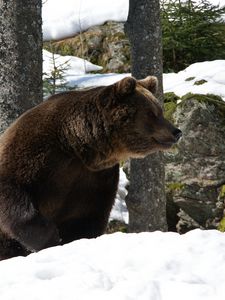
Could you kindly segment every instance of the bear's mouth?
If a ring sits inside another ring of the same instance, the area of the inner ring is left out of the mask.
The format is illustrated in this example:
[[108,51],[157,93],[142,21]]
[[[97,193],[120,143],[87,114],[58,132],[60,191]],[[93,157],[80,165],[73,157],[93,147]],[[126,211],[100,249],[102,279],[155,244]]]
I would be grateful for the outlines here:
[[171,148],[174,144],[176,142],[170,141],[161,141],[155,138],[152,138],[155,143],[161,146],[163,146],[161,147],[168,149],[166,148]]

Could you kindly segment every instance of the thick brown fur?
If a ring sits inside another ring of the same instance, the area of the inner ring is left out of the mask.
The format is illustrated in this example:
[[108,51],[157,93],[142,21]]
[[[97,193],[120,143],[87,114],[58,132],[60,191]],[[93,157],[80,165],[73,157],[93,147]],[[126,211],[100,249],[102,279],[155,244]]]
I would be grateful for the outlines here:
[[176,142],[180,133],[174,126],[164,119],[161,108],[154,96],[157,85],[156,78],[150,76],[143,80],[138,81],[131,77],[126,78],[113,85],[84,91],[72,91],[53,96],[39,105],[25,113],[12,124],[0,138],[0,259],[26,254],[48,247],[69,242],[81,238],[89,238],[96,237],[104,233],[117,190],[119,174],[119,162],[130,157],[142,157],[153,152],[166,149]]

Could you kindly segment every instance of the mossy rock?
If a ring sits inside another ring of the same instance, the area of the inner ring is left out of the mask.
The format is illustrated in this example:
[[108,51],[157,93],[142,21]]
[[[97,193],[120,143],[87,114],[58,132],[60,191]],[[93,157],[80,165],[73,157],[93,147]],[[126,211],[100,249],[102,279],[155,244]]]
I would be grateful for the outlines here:
[[165,103],[164,104],[164,114],[165,118],[171,121],[172,123],[173,121],[173,115],[176,109],[177,105],[175,102],[167,102]]
[[197,94],[187,93],[187,94],[181,97],[182,102],[178,104],[183,105],[186,101],[191,99],[199,101],[201,103],[207,103],[215,106],[218,110],[222,116],[225,116],[225,103],[221,97],[213,94],[205,94],[207,95],[201,94]]
[[117,220],[113,220],[109,222],[107,226],[106,233],[109,234],[114,233],[119,231],[120,232],[127,233],[128,231],[128,225],[120,221]]
[[166,92],[168,93],[164,93],[164,103],[172,102],[177,103],[177,101],[181,98],[178,96],[173,92]]
[[[223,216],[223,217],[220,221],[219,225],[218,226],[218,230],[222,232],[225,232],[225,216]],[[222,201],[222,203],[224,203],[225,197],[225,185],[222,185],[219,195],[219,199],[223,200]]]
[[194,85],[202,85],[206,83],[207,81],[203,79],[201,80],[196,81],[195,80]]
[[201,94],[196,94],[188,93],[181,97],[181,98],[174,93],[172,92],[167,92],[169,93],[164,93],[164,114],[167,119],[173,122],[174,122],[173,114],[177,110],[175,109],[179,106],[185,105],[186,101],[191,100],[195,100],[200,102],[201,103],[206,103],[213,106],[218,109],[219,114],[223,117],[225,117],[225,103],[221,97],[213,94],[205,94],[207,95]]
[[75,36],[71,38],[56,42],[52,42],[44,43],[44,49],[62,55],[70,55],[80,57],[86,59],[94,64],[104,67],[100,73],[114,72],[121,73],[126,73],[130,72],[130,47],[129,42],[123,31],[123,23],[119,23],[111,21],[104,24],[99,26],[95,26],[82,33]]
[[[168,151],[165,155],[166,183],[166,191],[167,201],[169,208],[167,213],[170,220],[170,228],[177,229],[181,234],[193,228],[218,229],[225,232],[225,215],[223,215],[225,196],[225,185],[220,186],[224,179],[224,158],[225,148],[224,139],[225,117],[225,102],[218,96],[209,94],[207,95],[189,93],[180,98],[171,93],[167,95],[165,103],[165,116],[171,120],[183,133],[183,137],[177,145],[177,152],[172,152]],[[176,212],[178,207],[179,213]],[[176,207],[172,206],[176,203]],[[179,218],[177,222],[177,214]],[[172,221],[176,220],[176,223]]]
[[200,102],[208,102],[209,104],[213,103],[212,104],[225,104],[222,98],[219,96],[212,94],[198,94],[188,93],[181,97],[182,102],[184,100],[193,99],[198,100]]
[[225,215],[221,220],[218,227],[218,230],[222,232],[225,232]]
[[165,118],[171,121],[171,122],[175,121],[173,119],[173,115],[176,109],[177,105],[177,101],[181,98],[174,93],[172,92],[166,92],[168,93],[164,93],[164,112]]
[[221,188],[221,190],[219,196],[221,198],[225,198],[225,186],[224,184]]
[[184,80],[186,81],[191,81],[195,79],[195,77],[189,77]]
[[166,186],[167,190],[170,192],[176,191],[180,191],[184,189],[185,188],[185,184],[180,182],[169,182],[171,183],[167,183]]

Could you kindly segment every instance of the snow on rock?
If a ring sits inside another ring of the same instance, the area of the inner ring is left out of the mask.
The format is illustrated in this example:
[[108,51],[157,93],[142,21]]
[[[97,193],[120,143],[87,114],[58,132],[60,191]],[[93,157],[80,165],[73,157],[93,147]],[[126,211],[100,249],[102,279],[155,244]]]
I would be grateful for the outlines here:
[[47,0],[43,2],[43,10],[42,14],[43,22],[43,37],[45,41],[53,40],[57,40],[72,36],[89,28],[96,25],[100,25],[109,20],[116,21],[126,21],[128,14],[128,6],[129,0],[114,0],[113,2],[104,0],[84,0],[63,0],[65,1],[57,0]]
[[217,231],[205,231],[195,230],[181,236],[175,233],[163,233],[159,232],[134,234],[126,234],[118,233],[110,235],[105,235],[96,239],[85,239],[62,246],[47,249],[24,258],[20,257],[0,262],[0,298],[6,300],[39,300],[43,299],[54,300],[70,299],[83,300],[95,299],[102,300],[138,300],[219,300],[224,299],[225,291],[225,235]]
[[[129,0],[114,0],[113,2],[105,0],[66,0],[43,0],[42,18],[43,20],[43,37],[45,41],[57,40],[72,36],[89,28],[96,25],[100,25],[110,20],[119,22],[127,20],[129,4]],[[219,7],[225,6],[225,0],[209,0],[214,5],[219,5]]]
[[[221,97],[225,100],[225,60],[215,60],[213,61],[208,61],[195,63],[191,65],[184,70],[177,73],[172,73],[164,74],[163,77],[164,92],[173,92],[179,96],[182,96],[190,92],[192,93],[205,94],[213,94],[217,95]],[[206,82],[199,85],[197,83],[201,80],[205,80]]]
[[[54,54],[55,65],[59,68],[60,66],[64,67],[68,67],[68,70],[65,70],[65,77],[69,77],[70,78],[74,76],[80,75],[84,75],[86,73],[94,71],[98,71],[102,69],[102,67],[93,64],[84,59],[72,56],[63,56],[56,54]],[[53,57],[52,53],[47,51],[48,50],[43,50],[43,72],[49,74],[53,69]]]

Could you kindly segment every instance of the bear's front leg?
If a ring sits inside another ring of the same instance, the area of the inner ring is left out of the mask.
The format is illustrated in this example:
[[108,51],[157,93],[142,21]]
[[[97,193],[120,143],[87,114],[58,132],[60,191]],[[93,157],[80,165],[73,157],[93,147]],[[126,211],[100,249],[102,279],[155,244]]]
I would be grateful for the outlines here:
[[51,221],[42,216],[34,206],[29,191],[14,182],[7,180],[0,180],[0,228],[2,232],[11,238],[17,241],[29,251],[34,252],[49,247],[57,245],[60,243],[59,233],[55,224]]
[[107,225],[107,221],[108,221],[103,215],[102,218],[94,217],[75,219],[70,220],[66,222],[65,222],[59,226],[60,235],[62,239],[62,244],[68,243],[73,241],[76,240],[84,238],[95,238],[103,234],[104,234]]

